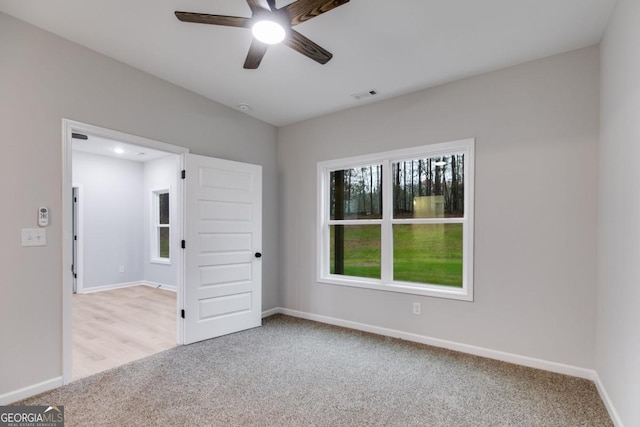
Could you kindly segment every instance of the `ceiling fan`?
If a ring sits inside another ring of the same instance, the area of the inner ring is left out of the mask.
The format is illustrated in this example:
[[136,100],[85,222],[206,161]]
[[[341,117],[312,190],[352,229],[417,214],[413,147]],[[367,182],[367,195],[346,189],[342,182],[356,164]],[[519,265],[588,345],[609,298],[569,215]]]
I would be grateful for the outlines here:
[[252,12],[252,18],[175,11],[175,15],[181,21],[186,22],[248,28],[252,29],[254,37],[244,64],[244,69],[257,69],[269,46],[281,42],[287,46],[321,64],[327,63],[333,55],[328,51],[296,31],[292,27],[349,2],[349,0],[298,0],[279,9],[275,5],[275,0],[246,0]]

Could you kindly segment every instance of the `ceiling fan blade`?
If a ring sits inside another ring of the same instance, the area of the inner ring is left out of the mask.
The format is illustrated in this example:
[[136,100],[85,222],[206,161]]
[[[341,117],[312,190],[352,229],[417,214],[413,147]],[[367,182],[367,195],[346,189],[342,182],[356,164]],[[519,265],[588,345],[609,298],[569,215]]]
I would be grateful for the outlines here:
[[175,14],[178,19],[184,22],[208,24],[236,27],[250,27],[249,22],[249,18],[237,17],[232,16],[214,15],[198,13],[184,12],[176,11]]
[[314,17],[331,10],[350,1],[348,0],[299,0],[288,5],[281,9],[289,14],[291,26],[297,25]]
[[252,42],[247,56],[244,65],[244,69],[257,69],[266,53],[267,49],[269,45],[261,42],[254,38]]
[[266,0],[246,0],[252,12],[260,11],[265,10],[270,11],[271,9],[268,1]]
[[282,42],[287,46],[300,53],[321,64],[327,63],[333,56],[330,52],[315,43],[306,37],[290,28],[288,37]]

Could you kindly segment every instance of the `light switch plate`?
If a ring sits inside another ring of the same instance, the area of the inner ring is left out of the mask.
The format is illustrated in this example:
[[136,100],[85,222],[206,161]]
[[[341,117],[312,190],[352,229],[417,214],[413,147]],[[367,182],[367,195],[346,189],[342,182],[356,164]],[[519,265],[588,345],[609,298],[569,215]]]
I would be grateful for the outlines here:
[[46,246],[46,228],[39,228],[37,229],[22,229],[22,246]]

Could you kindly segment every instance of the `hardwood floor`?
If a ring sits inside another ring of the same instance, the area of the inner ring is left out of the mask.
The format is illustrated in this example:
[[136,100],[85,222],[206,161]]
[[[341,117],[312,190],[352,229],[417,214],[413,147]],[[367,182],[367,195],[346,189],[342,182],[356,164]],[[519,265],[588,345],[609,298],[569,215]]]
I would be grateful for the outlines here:
[[141,285],[131,287],[93,293],[73,295],[73,381],[156,353],[176,346],[176,292]]

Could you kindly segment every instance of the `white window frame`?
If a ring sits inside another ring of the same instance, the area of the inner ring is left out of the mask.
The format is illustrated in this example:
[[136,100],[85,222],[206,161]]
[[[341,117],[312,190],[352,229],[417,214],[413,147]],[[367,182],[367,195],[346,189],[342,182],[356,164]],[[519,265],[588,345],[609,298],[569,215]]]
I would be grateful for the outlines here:
[[[318,247],[317,268],[317,282],[322,283],[437,297],[469,301],[473,301],[474,195],[475,138],[461,140],[334,160],[319,162],[317,166],[318,197],[317,240]],[[464,153],[464,218],[427,218],[393,219],[393,200],[392,164],[396,162]],[[459,223],[463,224],[463,265],[462,288],[430,284],[420,284],[393,280],[393,224],[410,224]],[[331,220],[329,204],[330,198],[330,174],[334,171],[376,165],[382,165],[383,177],[383,215],[383,219]],[[377,279],[330,274],[330,226],[335,224],[350,225],[381,225],[381,279]]]
[[[164,187],[166,188],[153,189],[151,192],[152,196],[151,209],[152,209],[151,216],[151,236],[150,243],[151,255],[150,259],[152,263],[171,265],[171,224],[172,220],[171,209],[172,204],[171,201],[171,189]],[[170,258],[163,258],[159,256],[159,232],[160,228],[169,228],[169,238]],[[159,211],[159,196],[162,194],[169,194],[169,209],[170,213],[169,218],[169,224],[160,224]]]

